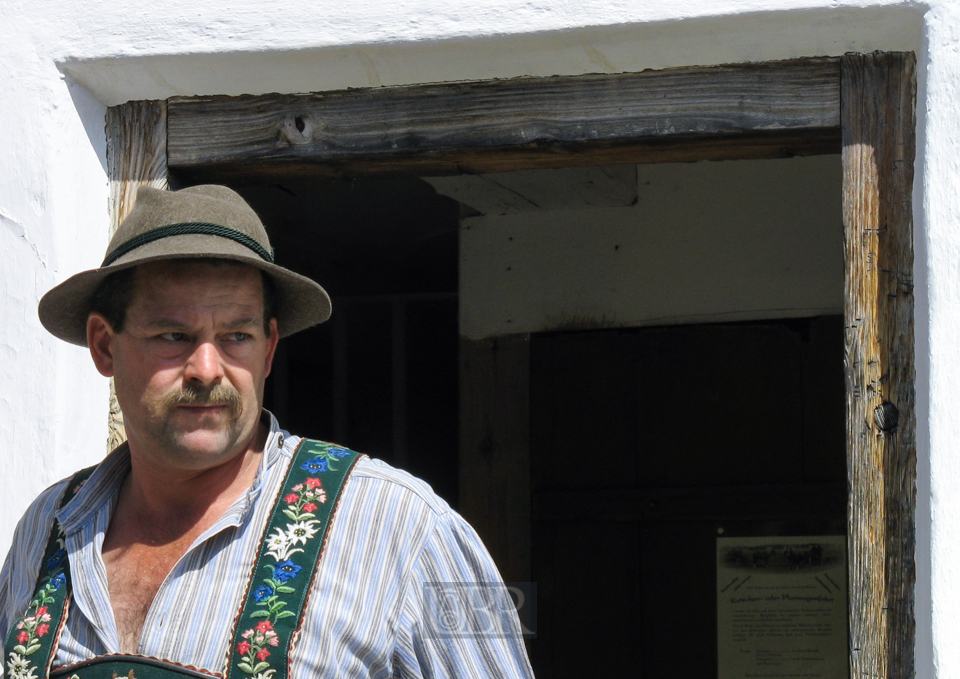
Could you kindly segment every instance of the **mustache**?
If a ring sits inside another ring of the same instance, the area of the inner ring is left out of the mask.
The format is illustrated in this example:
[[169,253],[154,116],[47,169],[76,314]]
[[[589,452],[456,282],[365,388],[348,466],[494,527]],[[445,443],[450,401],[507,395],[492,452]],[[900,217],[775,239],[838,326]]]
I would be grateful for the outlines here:
[[238,391],[232,387],[225,385],[219,384],[207,389],[205,389],[190,385],[186,385],[166,396],[157,403],[157,412],[162,413],[168,413],[178,406],[205,406],[212,405],[228,407],[232,416],[237,419],[243,412],[243,405],[241,397]]

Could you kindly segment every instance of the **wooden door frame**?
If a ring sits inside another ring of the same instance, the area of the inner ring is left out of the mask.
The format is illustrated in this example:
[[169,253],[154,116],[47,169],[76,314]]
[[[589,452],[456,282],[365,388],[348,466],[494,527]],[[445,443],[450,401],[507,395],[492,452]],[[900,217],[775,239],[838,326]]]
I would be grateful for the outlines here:
[[[189,182],[292,176],[342,176],[396,172],[424,175],[486,172],[579,165],[783,157],[842,152],[845,283],[850,651],[850,676],[912,677],[914,673],[916,472],[912,191],[915,144],[916,59],[912,52],[875,54],[592,76],[537,78],[355,90],[298,95],[174,98],[164,102],[131,102],[108,109],[107,130],[112,225],[124,216],[139,185],[167,186],[168,171]],[[461,511],[480,532],[508,580],[530,579],[529,336],[508,336],[461,343]],[[122,424],[113,416],[111,432],[122,437]]]

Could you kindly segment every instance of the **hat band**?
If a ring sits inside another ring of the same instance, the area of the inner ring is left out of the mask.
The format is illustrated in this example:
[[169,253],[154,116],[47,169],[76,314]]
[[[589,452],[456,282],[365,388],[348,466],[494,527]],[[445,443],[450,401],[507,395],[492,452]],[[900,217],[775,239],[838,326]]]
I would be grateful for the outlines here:
[[262,246],[258,241],[240,231],[217,224],[201,222],[192,222],[168,225],[156,228],[138,235],[123,243],[107,255],[100,268],[108,266],[124,255],[146,244],[165,238],[174,236],[198,234],[203,235],[214,235],[232,240],[250,249],[267,262],[274,263],[273,254]]

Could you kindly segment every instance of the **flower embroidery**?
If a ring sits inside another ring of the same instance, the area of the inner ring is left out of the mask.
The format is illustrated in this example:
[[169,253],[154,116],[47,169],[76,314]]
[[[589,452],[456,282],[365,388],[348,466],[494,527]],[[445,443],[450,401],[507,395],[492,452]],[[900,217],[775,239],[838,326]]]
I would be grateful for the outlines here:
[[[319,535],[323,522],[316,518],[316,510],[327,502],[327,495],[320,478],[315,476],[335,469],[334,463],[352,454],[348,449],[324,445],[312,458],[298,466],[311,475],[293,486],[281,496],[280,512],[290,520],[285,529],[274,524],[264,546],[265,554],[275,562],[262,565],[267,575],[253,591],[251,595],[256,607],[248,616],[261,619],[254,626],[240,634],[241,641],[235,646],[241,660],[235,666],[253,679],[272,679],[276,670],[270,667],[270,646],[279,646],[280,640],[273,625],[278,621],[298,614],[284,609],[288,606],[287,595],[298,593],[297,577],[304,568],[293,561],[296,555],[305,552],[305,547]],[[308,582],[300,581],[299,588],[309,586]]]
[[269,663],[265,662],[270,653],[266,646],[279,646],[279,639],[270,622],[265,620],[258,623],[254,629],[247,630],[242,636],[243,640],[237,646],[237,650],[243,659],[237,665],[240,669],[249,674],[263,673],[266,678],[270,677]]
[[277,561],[289,559],[291,555],[298,552],[302,552],[302,549],[293,547],[287,534],[283,529],[276,526],[274,534],[268,537],[267,542],[267,553]]
[[336,469],[333,465],[333,463],[350,455],[352,453],[347,449],[336,446],[330,446],[318,451],[313,459],[308,461],[301,466],[301,468],[311,473],[322,473]]
[[328,460],[318,457],[301,465],[301,468],[312,473],[323,473],[327,471],[329,465]]
[[31,662],[16,652],[11,652],[7,661],[8,675],[11,679],[37,679],[35,672],[36,668],[32,666]]
[[274,589],[268,586],[264,585],[256,589],[253,594],[255,602],[260,603],[274,594]]
[[295,524],[289,525],[286,534],[291,544],[304,544],[316,534],[319,530],[315,527],[320,521],[312,520],[310,521],[302,521]]
[[286,582],[297,577],[302,568],[296,565],[290,559],[277,564],[275,575],[276,579],[281,582]]
[[47,564],[47,569],[53,570],[57,568],[61,564],[63,560],[66,556],[66,553],[63,549],[59,549],[48,559]]

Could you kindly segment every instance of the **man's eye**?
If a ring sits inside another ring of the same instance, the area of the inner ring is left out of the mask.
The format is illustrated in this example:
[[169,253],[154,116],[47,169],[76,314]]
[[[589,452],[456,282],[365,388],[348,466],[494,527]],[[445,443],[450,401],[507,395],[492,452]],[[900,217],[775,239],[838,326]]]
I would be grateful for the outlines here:
[[160,335],[160,338],[166,341],[179,342],[186,341],[188,338],[186,334],[181,332],[168,332]]
[[244,341],[250,338],[251,336],[250,334],[242,332],[235,332],[227,334],[226,340],[231,341],[237,342]]

